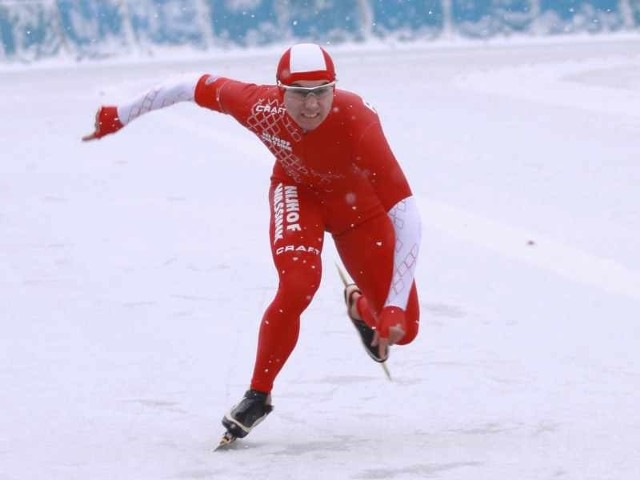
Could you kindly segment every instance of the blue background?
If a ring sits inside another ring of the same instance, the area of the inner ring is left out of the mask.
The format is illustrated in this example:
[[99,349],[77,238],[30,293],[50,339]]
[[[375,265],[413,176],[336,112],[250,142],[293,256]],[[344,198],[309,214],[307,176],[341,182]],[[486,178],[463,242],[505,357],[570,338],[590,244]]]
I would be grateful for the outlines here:
[[259,46],[305,40],[321,43],[360,42],[371,38],[404,40],[437,39],[444,34],[472,38],[487,38],[512,35],[556,35],[587,32],[593,34],[620,31],[637,31],[640,24],[640,0],[289,0],[65,0],[28,2],[0,0],[0,61],[29,61],[63,55],[75,57],[79,59],[107,57],[133,51],[150,51],[158,47],[184,47],[199,49]]

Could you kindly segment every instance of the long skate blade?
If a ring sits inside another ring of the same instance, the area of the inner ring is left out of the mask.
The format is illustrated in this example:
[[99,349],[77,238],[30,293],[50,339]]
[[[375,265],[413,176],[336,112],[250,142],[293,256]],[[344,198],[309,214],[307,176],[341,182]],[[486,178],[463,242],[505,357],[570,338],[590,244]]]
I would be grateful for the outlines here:
[[225,432],[220,441],[218,445],[214,449],[214,451],[224,450],[225,449],[230,445],[236,441],[237,437],[231,433],[227,431],[228,432]]
[[386,376],[389,381],[392,381],[392,378],[389,370],[387,364],[386,366],[386,362],[381,362],[380,364]]
[[345,287],[349,284],[352,283],[347,276],[347,275],[343,268],[336,262],[336,267],[338,271],[340,277]]
[[[341,266],[336,262],[335,264],[338,271],[340,277],[345,287],[353,282],[348,278],[347,274]],[[392,382],[392,378],[386,362],[379,362],[388,380]]]

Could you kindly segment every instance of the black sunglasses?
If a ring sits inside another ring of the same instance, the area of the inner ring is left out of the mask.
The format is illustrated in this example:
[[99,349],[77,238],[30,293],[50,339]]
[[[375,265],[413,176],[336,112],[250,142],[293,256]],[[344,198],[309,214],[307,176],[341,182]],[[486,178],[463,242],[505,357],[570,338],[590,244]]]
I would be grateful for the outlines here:
[[279,82],[279,86],[287,92],[291,93],[297,97],[304,99],[312,94],[318,97],[324,96],[332,92],[333,92],[336,83],[337,82],[333,81],[328,83],[317,86],[309,87],[300,86],[292,85],[285,85]]

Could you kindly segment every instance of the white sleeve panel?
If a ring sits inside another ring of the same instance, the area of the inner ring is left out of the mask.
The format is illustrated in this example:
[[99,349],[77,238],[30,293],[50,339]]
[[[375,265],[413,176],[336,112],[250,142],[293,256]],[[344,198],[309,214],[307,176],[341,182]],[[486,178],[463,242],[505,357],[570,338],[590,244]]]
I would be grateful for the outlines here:
[[421,221],[415,200],[412,195],[395,204],[388,212],[394,226],[396,238],[395,243],[393,274],[388,296],[384,306],[393,306],[406,309],[409,294],[413,283],[416,265],[419,253],[421,238]]
[[198,74],[167,82],[157,86],[131,102],[118,106],[118,117],[123,125],[126,125],[140,116],[151,111],[167,107],[179,102],[188,101],[193,101],[196,86],[202,75]]

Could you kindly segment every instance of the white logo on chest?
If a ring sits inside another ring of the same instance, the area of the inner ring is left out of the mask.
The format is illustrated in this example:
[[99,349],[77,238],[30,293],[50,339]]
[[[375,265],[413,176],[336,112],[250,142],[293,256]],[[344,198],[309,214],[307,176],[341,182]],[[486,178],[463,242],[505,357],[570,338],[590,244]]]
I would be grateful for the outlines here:
[[290,142],[282,139],[274,135],[270,134],[266,132],[262,132],[261,137],[262,140],[269,145],[275,147],[289,151],[292,151],[292,147]]

